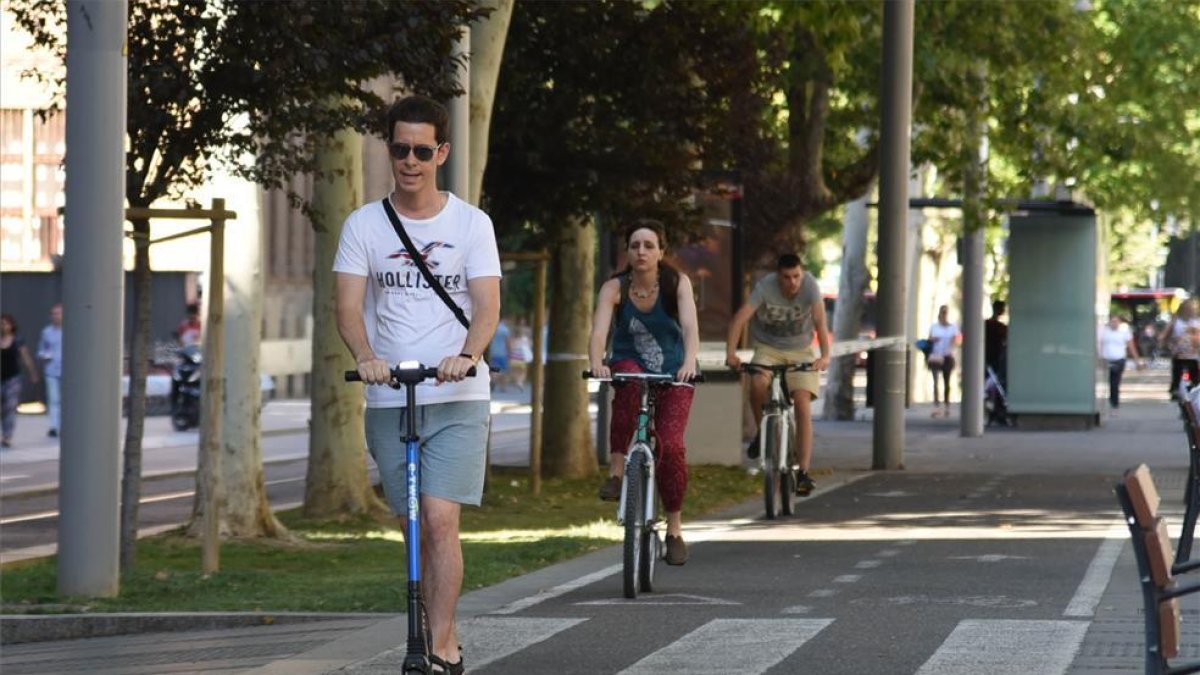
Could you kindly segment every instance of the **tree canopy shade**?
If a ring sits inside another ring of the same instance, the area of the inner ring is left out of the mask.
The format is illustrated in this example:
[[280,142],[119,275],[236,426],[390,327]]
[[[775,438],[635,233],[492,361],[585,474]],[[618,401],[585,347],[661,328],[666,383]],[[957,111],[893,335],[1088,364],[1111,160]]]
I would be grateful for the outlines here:
[[[373,0],[340,3],[311,0],[250,1],[160,0],[130,3],[127,48],[128,70],[126,197],[130,206],[144,207],[163,197],[179,197],[208,179],[215,165],[267,187],[281,187],[296,173],[320,174],[313,148],[342,129],[383,133],[384,101],[361,86],[366,79],[396,73],[410,90],[442,97],[457,92],[452,48],[464,25],[485,12],[468,0],[415,0],[403,3]],[[132,569],[143,423],[149,336],[149,220],[134,220],[134,331],[130,362],[129,420],[125,442],[125,487],[122,503],[122,569]],[[58,0],[11,0],[5,6],[36,42],[65,60],[65,4]],[[54,82],[57,99],[62,100],[64,80]],[[261,486],[258,504],[267,512]]]
[[[131,205],[144,206],[163,196],[177,196],[205,180],[214,161],[259,184],[275,187],[297,172],[313,170],[312,149],[315,140],[345,128],[380,134],[384,101],[359,85],[365,79],[391,73],[399,74],[412,91],[443,97],[457,92],[451,49],[463,25],[483,12],[469,0],[417,0],[401,3],[373,0],[338,3],[309,0],[241,1],[161,0],[130,3],[128,58],[129,69],[127,193]],[[21,27],[32,34],[36,42],[65,57],[65,4],[57,0],[11,0],[7,5]],[[61,101],[62,79],[55,86]]]

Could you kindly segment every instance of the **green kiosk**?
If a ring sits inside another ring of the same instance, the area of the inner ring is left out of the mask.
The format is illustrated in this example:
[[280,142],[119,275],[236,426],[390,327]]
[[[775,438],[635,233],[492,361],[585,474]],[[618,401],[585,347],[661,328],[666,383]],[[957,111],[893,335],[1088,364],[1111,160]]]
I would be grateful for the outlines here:
[[1091,429],[1100,423],[1096,389],[1098,236],[1094,209],[1071,202],[1023,202],[1009,218],[1010,322],[1007,362],[1009,411],[1016,416],[1018,429]]

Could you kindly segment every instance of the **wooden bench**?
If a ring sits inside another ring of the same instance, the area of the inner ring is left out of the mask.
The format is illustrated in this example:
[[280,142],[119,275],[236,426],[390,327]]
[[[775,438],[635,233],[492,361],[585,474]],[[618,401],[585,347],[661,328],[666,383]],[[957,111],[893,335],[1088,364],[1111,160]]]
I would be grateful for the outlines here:
[[1142,464],[1127,471],[1115,487],[1130,532],[1138,568],[1143,597],[1145,625],[1145,672],[1149,675],[1171,675],[1200,672],[1200,661],[1171,663],[1179,654],[1181,617],[1178,598],[1200,591],[1200,583],[1184,584],[1177,580],[1176,575],[1200,568],[1200,561],[1173,562],[1176,558],[1168,533],[1166,520],[1158,514],[1160,498],[1148,467]]

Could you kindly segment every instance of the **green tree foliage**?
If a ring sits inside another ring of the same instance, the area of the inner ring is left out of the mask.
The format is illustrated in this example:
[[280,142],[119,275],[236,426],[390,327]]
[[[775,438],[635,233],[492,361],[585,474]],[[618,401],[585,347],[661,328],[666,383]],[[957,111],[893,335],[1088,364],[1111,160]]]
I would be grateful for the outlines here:
[[1195,0],[1095,0],[1081,17],[1089,26],[1088,38],[1076,52],[1063,57],[1071,59],[1061,89],[1054,92],[1060,99],[1059,106],[1043,115],[1054,132],[1054,139],[1046,144],[1046,174],[1079,187],[1103,209],[1128,208],[1144,219],[1158,219],[1164,214],[1194,221],[1200,216],[1200,183],[1194,179],[1200,172],[1200,12],[1200,3]]
[[[400,3],[377,0],[335,3],[312,0],[241,1],[161,0],[129,3],[127,132],[131,141],[127,157],[127,196],[132,206],[145,206],[162,197],[178,197],[206,180],[214,163],[266,186],[277,187],[297,172],[313,171],[312,148],[317,140],[346,127],[379,134],[384,102],[360,86],[363,80],[389,73],[400,74],[411,90],[441,97],[457,92],[451,50],[462,26],[480,14],[469,0],[431,0]],[[65,61],[65,4],[56,0],[13,0],[7,6],[23,29]],[[64,82],[59,78],[54,87],[61,102]]]
[[688,56],[696,50],[689,22],[700,18],[680,5],[616,1],[517,4],[514,9],[493,112],[491,150],[485,181],[485,204],[502,233],[523,226],[552,239],[563,225],[604,213],[608,222],[623,223],[634,217],[658,217],[677,227],[687,223],[686,201],[695,182],[692,170],[698,158],[697,145],[704,136],[702,112],[710,99]]
[[[374,0],[338,3],[309,0],[248,1],[160,0],[129,3],[127,115],[126,197],[130,206],[143,208],[164,197],[178,197],[207,180],[215,164],[267,187],[279,187],[296,172],[316,172],[313,149],[319,141],[344,128],[382,131],[378,122],[384,102],[360,86],[361,81],[384,74],[398,73],[413,90],[440,96],[456,92],[451,49],[463,25],[481,14],[468,0],[427,0],[402,3]],[[122,512],[122,569],[132,569],[136,526],[149,339],[150,292],[149,221],[135,219],[134,318]],[[87,9],[55,0],[13,0],[6,5],[20,27],[65,62],[66,48],[65,11]],[[63,74],[53,84],[59,103],[64,92]]]

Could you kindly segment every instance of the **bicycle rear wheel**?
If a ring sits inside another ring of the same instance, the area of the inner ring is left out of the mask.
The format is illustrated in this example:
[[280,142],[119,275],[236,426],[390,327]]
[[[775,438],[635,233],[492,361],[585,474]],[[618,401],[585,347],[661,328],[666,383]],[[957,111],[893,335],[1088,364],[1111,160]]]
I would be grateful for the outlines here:
[[625,492],[623,566],[624,597],[632,599],[637,597],[640,572],[639,568],[642,561],[642,533],[645,528],[643,502],[644,453],[632,452],[626,463],[624,485]]
[[778,462],[781,437],[779,419],[774,415],[767,418],[765,424],[765,432],[762,436],[760,450],[763,454],[764,463],[763,472],[763,493],[766,519],[775,519],[780,510],[779,505],[779,469]]

